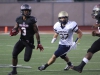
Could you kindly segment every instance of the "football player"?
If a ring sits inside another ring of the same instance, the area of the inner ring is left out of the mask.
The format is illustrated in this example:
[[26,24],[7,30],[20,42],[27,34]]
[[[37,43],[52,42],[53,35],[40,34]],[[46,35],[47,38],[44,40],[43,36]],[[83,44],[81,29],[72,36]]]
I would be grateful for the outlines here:
[[[68,70],[69,68],[73,66],[73,65],[69,59],[66,53],[71,49],[74,48],[79,39],[82,37],[82,33],[80,29],[78,27],[77,23],[74,21],[69,21],[68,19],[69,17],[67,12],[65,11],[61,11],[60,13],[59,11],[58,18],[59,21],[55,23],[55,25],[53,27],[55,32],[52,40],[51,43],[54,43],[56,40],[59,34],[60,38],[58,48],[54,53],[47,63],[39,67],[38,66],[38,70],[42,71],[43,70],[44,70],[49,66],[55,62],[58,57],[62,58],[62,60],[63,58],[65,62],[66,60],[67,65],[64,70]],[[73,34],[74,32],[77,33],[77,38],[74,43],[73,40]]]
[[12,30],[10,32],[10,36],[14,36],[18,34],[19,30],[21,31],[20,38],[16,44],[15,44],[12,54],[12,60],[13,70],[7,75],[13,75],[17,74],[17,67],[16,67],[18,63],[18,56],[21,51],[25,48],[24,59],[24,61],[28,62],[30,60],[32,53],[33,49],[35,48],[34,43],[34,34],[36,36],[37,42],[37,50],[39,47],[40,51],[43,51],[43,47],[40,42],[40,37],[38,29],[37,24],[36,25],[37,21],[36,18],[33,16],[31,16],[31,11],[32,11],[30,6],[27,4],[23,4],[21,7],[21,17],[20,15],[17,19],[16,17],[16,24]]
[[[80,64],[78,66],[74,66],[72,69],[79,72],[80,73],[81,73],[84,67],[89,61],[89,59],[90,61],[94,53],[98,52],[100,49],[100,38],[96,40],[87,51],[87,53]],[[93,9],[92,17],[95,19],[96,19],[96,24],[93,25],[93,28],[95,28],[100,27],[100,4],[96,5],[95,5]],[[100,30],[99,32],[93,31],[92,34],[92,36],[96,36],[100,37]],[[99,29],[100,28],[98,28],[98,29]]]

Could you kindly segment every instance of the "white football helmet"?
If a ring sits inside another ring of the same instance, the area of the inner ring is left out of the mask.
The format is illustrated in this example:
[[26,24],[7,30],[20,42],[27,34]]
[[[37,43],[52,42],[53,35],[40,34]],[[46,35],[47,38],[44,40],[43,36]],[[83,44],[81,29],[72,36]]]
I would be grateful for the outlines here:
[[100,13],[100,4],[96,5],[95,5],[93,9],[93,14],[91,15],[96,16]]
[[[68,13],[65,11],[61,11],[60,13],[59,11],[58,18],[59,22],[64,25],[66,25],[66,24],[68,21]],[[66,18],[63,20],[61,20],[61,18]]]
[[61,17],[68,17],[68,13],[65,11],[61,11],[60,13],[59,11],[58,18]]

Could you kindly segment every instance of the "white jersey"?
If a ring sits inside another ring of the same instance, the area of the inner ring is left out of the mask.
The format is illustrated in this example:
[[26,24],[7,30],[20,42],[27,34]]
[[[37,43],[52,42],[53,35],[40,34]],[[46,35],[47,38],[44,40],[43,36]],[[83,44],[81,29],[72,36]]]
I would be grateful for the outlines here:
[[100,32],[100,27],[98,27],[98,32]]
[[56,22],[53,28],[54,28],[54,30],[58,35],[59,33],[60,38],[59,43],[61,45],[72,45],[73,41],[73,33],[78,30],[78,27],[76,22],[74,21],[68,21],[64,28],[61,27],[61,23],[60,22]]
[[[100,27],[98,27],[98,32],[100,32]],[[96,20],[96,24],[98,24],[98,20]]]

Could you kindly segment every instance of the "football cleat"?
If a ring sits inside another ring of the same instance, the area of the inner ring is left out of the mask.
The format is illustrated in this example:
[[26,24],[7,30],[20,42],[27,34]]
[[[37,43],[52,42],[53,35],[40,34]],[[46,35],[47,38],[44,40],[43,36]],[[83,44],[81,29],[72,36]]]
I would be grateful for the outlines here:
[[46,69],[45,65],[41,65],[43,66],[37,67],[39,68],[37,69],[41,71]]
[[9,75],[17,75],[17,72],[15,71],[13,71],[8,74]]
[[66,65],[66,68],[65,66],[64,70],[68,70],[74,66],[72,65],[70,66]]
[[82,73],[82,68],[81,68],[78,66],[73,66],[73,68],[72,69],[80,73]]

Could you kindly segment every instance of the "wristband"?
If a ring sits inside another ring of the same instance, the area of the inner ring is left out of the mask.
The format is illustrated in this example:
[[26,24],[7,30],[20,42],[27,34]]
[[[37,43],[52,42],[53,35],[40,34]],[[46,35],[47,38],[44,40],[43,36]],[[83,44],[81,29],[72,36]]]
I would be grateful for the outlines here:
[[54,43],[56,40],[56,38],[53,38],[51,42],[52,43]]
[[75,43],[79,42],[79,38],[76,38]]
[[37,41],[38,44],[40,44],[40,41]]

